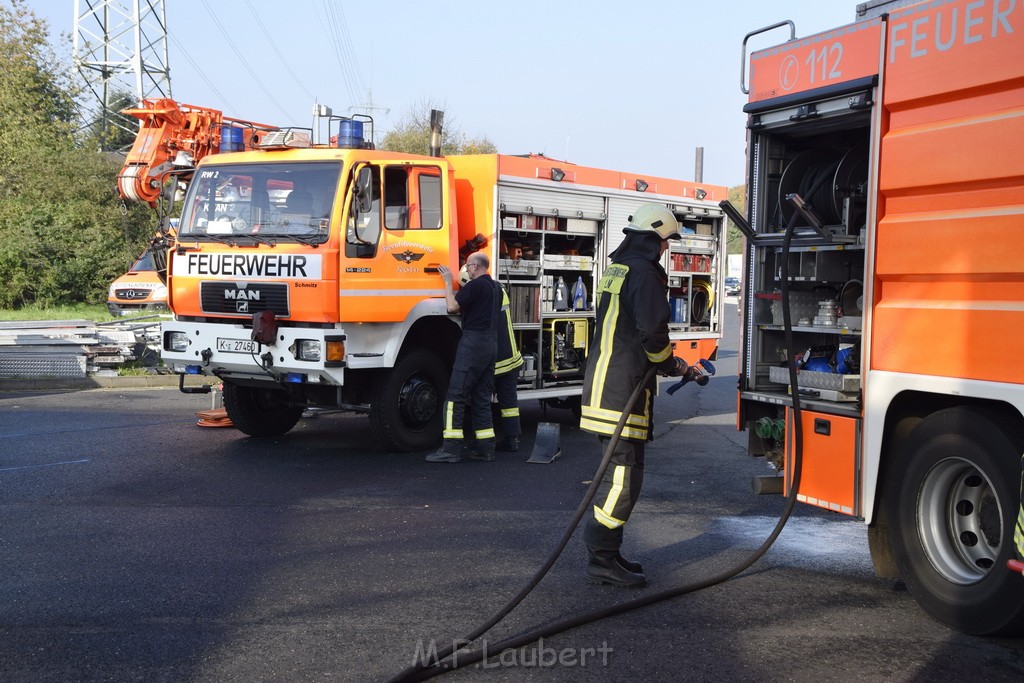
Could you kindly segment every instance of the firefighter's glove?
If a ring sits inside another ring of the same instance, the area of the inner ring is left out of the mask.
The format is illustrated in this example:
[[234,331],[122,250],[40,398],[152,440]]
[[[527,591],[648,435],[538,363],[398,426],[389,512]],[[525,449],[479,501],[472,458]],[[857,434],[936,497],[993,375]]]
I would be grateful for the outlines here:
[[681,379],[666,390],[668,394],[672,395],[679,389],[691,381],[696,381],[699,386],[704,386],[708,384],[711,375],[715,375],[715,369],[712,363],[702,358],[697,365],[691,366],[687,366],[685,362],[681,362],[684,369],[681,373],[670,375],[681,377]]
[[[679,357],[674,357],[674,365],[670,368],[666,374],[671,377],[687,377],[687,373],[691,373],[695,370],[685,362],[686,361]],[[689,377],[688,379],[693,379],[693,377]]]

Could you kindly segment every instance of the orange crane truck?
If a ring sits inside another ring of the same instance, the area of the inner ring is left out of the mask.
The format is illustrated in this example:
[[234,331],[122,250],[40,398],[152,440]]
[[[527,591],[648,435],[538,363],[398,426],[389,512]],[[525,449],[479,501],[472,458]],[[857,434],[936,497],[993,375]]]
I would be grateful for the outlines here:
[[[1024,422],[1024,250],[1018,248],[1024,220],[1024,4],[1019,0],[944,0],[923,2],[869,2],[858,6],[854,23],[798,39],[793,21],[782,21],[746,35],[740,86],[747,95],[747,204],[745,216],[723,204],[746,235],[738,426],[749,431],[749,449],[783,469],[780,488],[789,494],[800,461],[797,500],[865,520],[873,563],[879,576],[901,576],[920,605],[937,619],[957,629],[976,634],[1019,632],[1024,626],[1024,580],[1007,568],[1016,547],[1024,554],[1024,510],[1019,503]],[[747,54],[747,40],[761,33],[787,31],[786,42]]]
[[[439,264],[457,271],[470,253],[483,250],[491,259],[493,276],[508,290],[513,325],[524,359],[518,396],[577,410],[594,318],[594,289],[607,256],[621,241],[630,213],[643,202],[662,202],[677,215],[685,233],[666,256],[675,353],[691,362],[715,356],[722,331],[722,289],[725,272],[725,215],[717,203],[728,196],[726,187],[579,166],[538,155],[417,156],[374,149],[371,118],[318,116],[313,129],[276,129],[202,112],[206,119],[177,115],[167,102],[143,102],[139,137],[122,178],[122,194],[156,204],[186,185],[178,228],[156,246],[166,253],[169,304],[175,318],[162,326],[162,358],[176,373],[214,375],[223,380],[223,403],[234,426],[249,435],[280,435],[292,429],[307,406],[334,407],[367,413],[380,442],[394,450],[424,450],[440,442],[444,397],[460,330],[458,317],[447,314]],[[326,121],[327,143],[315,142]],[[223,140],[240,137],[229,152]],[[195,140],[209,140],[201,152]]]

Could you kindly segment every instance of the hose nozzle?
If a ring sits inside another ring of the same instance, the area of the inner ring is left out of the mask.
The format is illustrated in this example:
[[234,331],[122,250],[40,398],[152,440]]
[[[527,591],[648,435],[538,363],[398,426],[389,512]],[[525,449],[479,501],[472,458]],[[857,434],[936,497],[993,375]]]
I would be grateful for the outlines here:
[[666,390],[670,396],[690,381],[696,381],[698,385],[703,386],[707,385],[710,379],[716,372],[714,365],[709,361],[705,359],[701,359],[698,363],[690,367],[680,381],[674,384]]

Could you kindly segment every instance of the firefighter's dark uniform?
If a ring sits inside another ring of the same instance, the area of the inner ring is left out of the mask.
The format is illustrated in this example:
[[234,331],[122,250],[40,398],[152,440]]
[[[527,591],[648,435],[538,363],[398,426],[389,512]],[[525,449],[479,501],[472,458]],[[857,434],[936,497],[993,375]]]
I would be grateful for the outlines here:
[[495,393],[500,411],[502,443],[508,445],[518,438],[521,433],[517,388],[519,369],[524,362],[515,340],[510,311],[509,295],[502,289],[501,314],[498,320],[497,339],[497,359],[495,365]]
[[[670,312],[667,296],[667,275],[659,263],[661,241],[657,234],[631,233],[611,255],[611,264],[605,269],[596,294],[597,322],[587,366],[582,398],[581,428],[597,434],[604,449],[614,431],[631,394],[652,364],[668,374],[676,365],[668,335]],[[653,438],[653,398],[655,387],[653,379],[642,391],[626,422],[603,479],[595,495],[593,513],[585,527],[584,540],[591,554],[591,563],[621,560],[619,553],[625,525],[642,487],[645,443]],[[632,571],[639,572],[639,566],[633,565]]]
[[457,348],[445,404],[443,443],[441,450],[427,460],[435,460],[444,453],[452,454],[451,462],[460,459],[463,445],[463,427],[467,410],[471,413],[476,450],[483,454],[494,454],[495,438],[490,406],[494,387],[494,368],[497,348],[495,328],[500,316],[501,290],[491,277],[485,274],[470,280],[454,294],[462,315],[462,335]]

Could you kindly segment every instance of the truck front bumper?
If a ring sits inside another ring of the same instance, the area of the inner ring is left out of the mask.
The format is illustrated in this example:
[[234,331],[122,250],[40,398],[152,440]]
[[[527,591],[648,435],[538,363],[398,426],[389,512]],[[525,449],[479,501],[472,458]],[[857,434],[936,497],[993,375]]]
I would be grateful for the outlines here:
[[311,383],[339,386],[344,385],[345,356],[345,333],[339,329],[278,327],[272,344],[261,344],[251,340],[251,329],[238,324],[170,321],[163,323],[161,331],[161,355],[166,365],[175,373],[244,378],[258,381]]

